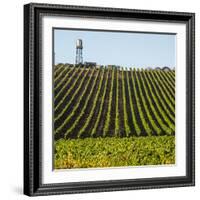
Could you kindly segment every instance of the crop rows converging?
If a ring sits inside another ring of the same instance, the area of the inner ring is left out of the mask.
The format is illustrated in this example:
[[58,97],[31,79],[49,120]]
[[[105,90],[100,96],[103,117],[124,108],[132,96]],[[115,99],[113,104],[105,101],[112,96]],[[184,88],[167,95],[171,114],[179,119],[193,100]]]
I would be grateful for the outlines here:
[[100,137],[117,137],[171,135],[175,135],[175,71],[152,70],[119,68],[111,67],[113,68],[92,68],[78,67],[66,65],[56,65],[54,69],[54,119],[54,136],[56,140],[60,138],[72,139],[73,138]]

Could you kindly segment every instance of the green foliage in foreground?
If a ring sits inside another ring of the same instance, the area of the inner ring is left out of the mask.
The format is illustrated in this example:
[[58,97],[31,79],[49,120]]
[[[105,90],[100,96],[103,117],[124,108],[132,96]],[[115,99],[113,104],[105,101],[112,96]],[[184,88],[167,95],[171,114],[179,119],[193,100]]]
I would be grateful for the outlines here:
[[126,166],[154,165],[165,164],[175,164],[175,136],[146,136],[148,137],[143,137],[113,138],[95,138],[75,139],[71,139],[67,140],[61,139],[55,142],[55,169],[74,168],[82,168],[103,167]]

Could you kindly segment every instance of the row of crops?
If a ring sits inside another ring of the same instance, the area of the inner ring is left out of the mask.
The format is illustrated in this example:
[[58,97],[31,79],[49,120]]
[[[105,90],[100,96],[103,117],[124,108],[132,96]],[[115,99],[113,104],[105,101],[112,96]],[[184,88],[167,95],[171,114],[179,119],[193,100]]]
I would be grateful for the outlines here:
[[171,71],[134,69],[130,70],[113,68],[101,68],[103,69],[92,68],[88,69],[83,67],[70,67],[66,65],[57,65],[54,69],[54,133],[55,139],[66,138],[107,137],[151,136],[158,135],[175,135],[175,71]]

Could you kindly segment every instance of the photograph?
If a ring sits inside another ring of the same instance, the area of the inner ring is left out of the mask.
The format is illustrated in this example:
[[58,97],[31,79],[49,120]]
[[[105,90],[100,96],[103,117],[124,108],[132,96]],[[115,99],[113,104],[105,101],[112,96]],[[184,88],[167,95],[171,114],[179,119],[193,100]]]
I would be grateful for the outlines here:
[[24,5],[24,194],[30,196],[131,190],[195,186],[195,48],[195,13],[167,11],[96,7],[32,3]]
[[53,109],[52,113],[53,135],[53,166],[55,170],[64,169],[94,168],[144,166],[167,165],[176,165],[176,125],[175,121],[176,72],[176,34],[172,33],[144,32],[79,29],[70,29],[58,27],[53,29],[52,70],[52,89]]

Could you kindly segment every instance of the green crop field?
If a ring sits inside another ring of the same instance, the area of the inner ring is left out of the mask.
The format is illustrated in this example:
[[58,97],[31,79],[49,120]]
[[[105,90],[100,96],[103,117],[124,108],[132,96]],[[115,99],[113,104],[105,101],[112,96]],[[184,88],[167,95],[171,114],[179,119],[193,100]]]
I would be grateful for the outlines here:
[[55,159],[55,168],[96,167],[137,165],[160,164],[173,164],[175,159],[175,71],[171,70],[167,71],[157,70],[151,70],[118,68],[114,67],[90,68],[59,64],[54,67],[54,119]]

